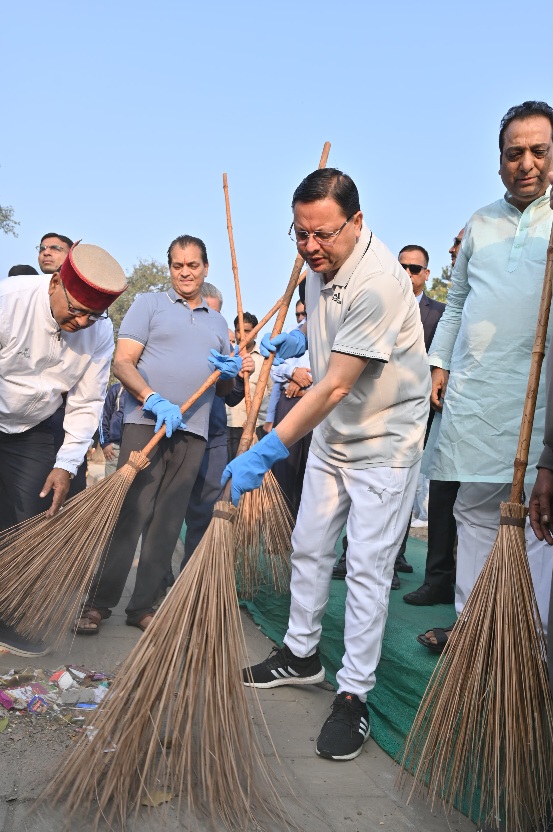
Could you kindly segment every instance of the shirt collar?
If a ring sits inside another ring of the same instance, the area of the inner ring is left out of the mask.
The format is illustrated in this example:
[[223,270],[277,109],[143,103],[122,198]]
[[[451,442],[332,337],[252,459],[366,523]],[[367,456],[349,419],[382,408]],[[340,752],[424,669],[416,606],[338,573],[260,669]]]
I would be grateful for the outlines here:
[[324,284],[324,279],[321,275],[321,289],[337,287],[345,287],[349,281],[353,273],[361,261],[368,247],[372,237],[371,232],[363,221],[361,233],[352,252],[348,258],[340,268],[335,276],[328,284]]
[[[181,303],[188,308],[190,308],[188,302],[184,299],[175,291],[174,287],[171,287],[166,293],[172,303]],[[200,304],[194,308],[194,310],[201,309],[199,308],[209,311],[210,308],[207,303],[204,297],[202,295],[200,299]]]
[[543,195],[535,200],[526,207],[523,212],[510,202],[508,199],[510,192],[506,191],[503,198],[505,204],[510,209],[515,211],[519,214],[525,213],[527,211],[531,212],[547,203],[549,203],[551,190],[551,186],[549,186],[544,195]]

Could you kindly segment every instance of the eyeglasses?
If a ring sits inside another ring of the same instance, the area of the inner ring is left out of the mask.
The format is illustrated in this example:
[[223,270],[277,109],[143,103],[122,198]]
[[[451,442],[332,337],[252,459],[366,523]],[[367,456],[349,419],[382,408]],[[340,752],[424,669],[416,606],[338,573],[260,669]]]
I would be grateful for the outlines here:
[[95,322],[101,319],[106,319],[109,317],[107,311],[100,313],[94,313],[89,311],[76,308],[71,304],[65,287],[63,281],[59,280],[63,289],[67,303],[69,315],[72,317],[82,317],[87,316],[90,321]]
[[455,248],[461,245],[462,239],[463,238],[454,237],[453,240],[453,247],[455,247]]
[[40,254],[48,250],[51,250],[56,252],[61,253],[67,250],[67,249],[61,246],[57,245],[39,245],[35,248]]
[[424,266],[417,264],[410,264],[400,263],[404,269],[409,271],[412,275],[418,275],[423,269],[426,270]]
[[313,232],[299,231],[294,228],[294,223],[291,224],[288,234],[294,243],[300,246],[306,246],[311,236],[320,244],[329,246],[333,244],[336,238],[354,216],[358,212],[354,212],[343,224],[338,230],[330,232],[326,231],[315,231]]
[[302,318],[306,317],[306,313],[305,311],[303,312],[296,312],[295,314],[296,318]]

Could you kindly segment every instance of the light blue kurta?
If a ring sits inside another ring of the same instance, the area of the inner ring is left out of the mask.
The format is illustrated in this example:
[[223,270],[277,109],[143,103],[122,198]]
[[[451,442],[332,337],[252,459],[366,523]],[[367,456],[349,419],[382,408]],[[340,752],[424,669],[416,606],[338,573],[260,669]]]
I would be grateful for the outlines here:
[[[429,353],[429,364],[451,370],[439,433],[428,469],[430,478],[466,482],[511,482],[516,453],[545,268],[546,253],[552,221],[548,193],[534,202],[522,213],[503,198],[479,210],[469,220],[453,274],[445,311],[439,323]],[[542,448],[545,411],[545,383],[541,383],[539,391],[528,465],[528,481],[535,480],[535,466]]]

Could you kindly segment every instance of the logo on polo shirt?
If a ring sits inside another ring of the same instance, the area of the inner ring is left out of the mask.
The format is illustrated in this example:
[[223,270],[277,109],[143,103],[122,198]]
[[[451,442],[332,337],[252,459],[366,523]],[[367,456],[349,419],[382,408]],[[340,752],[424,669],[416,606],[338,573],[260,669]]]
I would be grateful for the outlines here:
[[333,286],[333,291],[332,300],[336,303],[341,305],[342,301],[340,297],[340,291],[336,291],[337,286]]

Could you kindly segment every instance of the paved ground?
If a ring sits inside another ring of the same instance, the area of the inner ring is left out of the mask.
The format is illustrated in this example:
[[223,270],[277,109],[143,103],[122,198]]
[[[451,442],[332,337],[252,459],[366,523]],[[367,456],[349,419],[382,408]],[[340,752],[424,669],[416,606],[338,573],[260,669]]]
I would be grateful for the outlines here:
[[[367,743],[362,754],[355,760],[344,764],[319,759],[314,752],[314,742],[333,701],[333,693],[321,686],[304,688],[282,688],[260,692],[264,714],[286,774],[302,804],[290,804],[291,816],[305,832],[439,832],[469,832],[476,827],[462,816],[455,813],[446,817],[440,809],[433,812],[417,799],[407,806],[403,795],[394,786],[399,768],[372,740]],[[62,827],[62,813],[36,816],[30,812],[37,795],[45,784],[65,750],[74,741],[68,728],[44,723],[43,718],[20,717],[13,731],[0,734],[1,761],[0,776],[0,832],[58,832]],[[101,634],[93,637],[76,637],[62,652],[40,659],[41,665],[51,669],[68,662],[82,664],[105,672],[113,670],[140,636],[139,630],[124,625],[124,600],[112,618],[103,624]],[[132,820],[128,827],[131,832],[147,832],[163,827],[170,831],[189,828],[170,807],[163,816],[157,811]],[[273,645],[244,613],[243,620],[249,655],[253,662],[265,658]],[[0,653],[0,673],[26,665],[26,661]],[[88,832],[93,826],[84,817],[71,824],[71,831]],[[200,832],[212,827],[200,823],[190,826]]]

